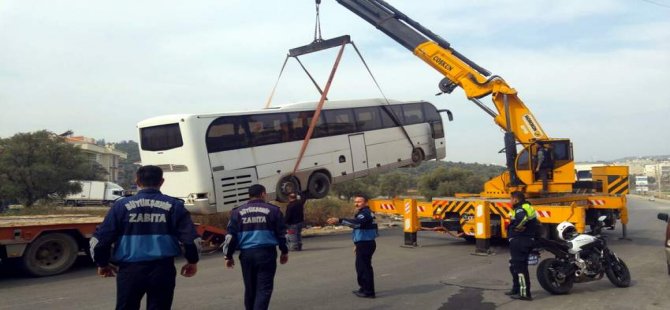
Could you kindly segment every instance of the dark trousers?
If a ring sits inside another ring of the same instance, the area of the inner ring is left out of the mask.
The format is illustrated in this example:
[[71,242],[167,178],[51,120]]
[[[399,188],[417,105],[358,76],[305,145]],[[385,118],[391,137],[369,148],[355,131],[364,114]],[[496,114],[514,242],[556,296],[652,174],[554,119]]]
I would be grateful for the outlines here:
[[548,184],[550,168],[540,168],[537,173],[537,178],[539,178],[542,182],[542,190],[543,192],[547,192],[548,190]]
[[374,274],[372,264],[372,257],[376,249],[376,243],[373,239],[372,241],[361,241],[355,243],[356,253],[355,266],[357,274],[357,280],[360,288],[359,291],[366,294],[375,294],[374,281]]
[[151,310],[155,310],[170,309],[172,304],[175,285],[176,270],[173,257],[168,259],[131,263],[123,263],[119,265],[119,271],[117,275],[117,297],[116,310],[136,309],[140,309],[141,300],[145,294],[147,295],[146,302],[146,309]]
[[510,240],[510,252],[511,256],[510,263],[510,269],[513,279],[513,286],[512,291],[518,293],[522,296],[531,297],[530,288],[530,278],[528,268],[528,259],[530,252],[534,246],[534,242],[533,238],[527,237],[515,237]]
[[241,250],[239,258],[242,270],[245,288],[244,301],[246,310],[263,310],[268,309],[273,289],[273,283],[277,265],[277,252],[275,246],[271,247],[265,247],[253,249],[249,249]]

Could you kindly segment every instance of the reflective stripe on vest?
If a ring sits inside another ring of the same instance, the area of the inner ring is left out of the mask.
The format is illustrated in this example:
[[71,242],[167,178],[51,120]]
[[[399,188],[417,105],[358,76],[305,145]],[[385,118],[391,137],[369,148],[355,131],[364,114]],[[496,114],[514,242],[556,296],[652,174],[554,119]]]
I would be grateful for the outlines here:
[[[535,210],[533,209],[529,203],[524,203],[521,207],[523,208],[526,214],[523,220],[516,226],[521,226],[525,225],[525,223],[531,220],[536,219],[537,216]],[[516,214],[516,209],[512,209],[510,213],[510,219],[514,219]]]

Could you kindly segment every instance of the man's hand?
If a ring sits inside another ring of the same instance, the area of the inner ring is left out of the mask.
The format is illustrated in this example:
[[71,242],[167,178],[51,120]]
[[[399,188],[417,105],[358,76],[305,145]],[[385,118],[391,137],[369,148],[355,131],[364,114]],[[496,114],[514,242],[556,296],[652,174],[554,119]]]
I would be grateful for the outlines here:
[[288,253],[286,254],[281,254],[280,257],[280,264],[286,264],[288,261]]
[[333,217],[327,219],[327,223],[331,225],[339,224],[339,218]]
[[185,277],[190,277],[194,276],[197,272],[197,264],[186,263],[182,268],[181,271],[181,275]]
[[526,227],[524,226],[516,226],[513,230],[517,232],[521,232],[525,231]]
[[226,268],[231,269],[233,268],[235,264],[234,263],[234,259],[227,259],[226,257],[225,262],[225,264]]
[[98,275],[104,278],[111,277],[115,277],[116,273],[118,272],[118,268],[116,266],[110,265],[108,265],[104,267],[98,267],[97,272]]

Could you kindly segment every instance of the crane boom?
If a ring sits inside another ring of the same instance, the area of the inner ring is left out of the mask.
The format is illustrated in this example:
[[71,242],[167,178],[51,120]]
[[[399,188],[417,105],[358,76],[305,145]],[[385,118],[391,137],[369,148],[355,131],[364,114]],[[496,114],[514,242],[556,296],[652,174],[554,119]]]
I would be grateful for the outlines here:
[[[499,76],[495,75],[458,52],[444,39],[410,18],[383,0],[336,0],[342,5],[368,22],[412,52],[430,66],[442,74],[445,78],[438,84],[442,93],[450,93],[457,87],[463,88],[467,98],[493,117],[495,123],[505,131],[505,148],[508,173],[504,188],[508,190],[523,189],[528,190],[524,185],[536,182],[533,172],[532,162],[526,157],[523,167],[519,167],[521,154],[517,154],[516,142],[521,143],[525,148],[522,152],[526,151],[532,154],[536,151],[531,145],[539,141],[551,143],[560,139],[550,139],[527,107],[517,95],[517,91],[511,87]],[[564,173],[558,178],[554,177],[552,182],[556,190],[564,192],[572,190],[571,186],[574,181],[574,171],[570,172],[573,163],[570,142],[566,139],[560,140],[570,153],[561,164],[565,169],[555,169],[553,175]],[[490,94],[496,111],[487,107],[479,99]],[[518,170],[529,170],[529,172],[520,174]]]

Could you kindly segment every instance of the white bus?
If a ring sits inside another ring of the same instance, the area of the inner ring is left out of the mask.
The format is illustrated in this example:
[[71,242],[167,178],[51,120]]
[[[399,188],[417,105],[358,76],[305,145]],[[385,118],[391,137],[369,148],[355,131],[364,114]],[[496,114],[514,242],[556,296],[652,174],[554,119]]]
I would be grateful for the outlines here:
[[446,157],[444,133],[440,112],[429,102],[386,102],[383,98],[351,101],[328,101],[324,106],[308,146],[295,174],[293,170],[316,106],[317,102],[299,103],[261,110],[200,115],[170,115],[151,118],[138,123],[142,165],[157,165],[163,169],[165,182],[161,190],[166,194],[184,199],[188,209],[196,215],[227,211],[248,200],[247,190],[251,184],[258,183],[266,187],[269,198],[284,201],[288,193],[298,190],[312,198],[321,198],[327,195],[332,184],[377,172],[419,163],[424,160],[441,159]]

